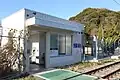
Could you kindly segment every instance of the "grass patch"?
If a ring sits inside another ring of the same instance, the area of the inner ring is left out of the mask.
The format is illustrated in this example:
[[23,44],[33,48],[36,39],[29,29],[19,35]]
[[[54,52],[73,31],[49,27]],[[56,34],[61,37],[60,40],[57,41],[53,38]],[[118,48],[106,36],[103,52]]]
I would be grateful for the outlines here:
[[93,66],[100,65],[96,62],[82,62],[74,64],[67,66],[61,67],[57,67],[61,69],[66,69],[74,71],[77,71],[84,68]]
[[100,60],[99,63],[103,64],[116,61],[116,59],[103,59],[105,60]]
[[105,64],[105,63],[114,62],[116,60],[110,59],[103,59],[105,60],[101,60],[97,62],[82,62],[74,64],[61,67],[56,67],[59,69],[66,69],[74,71],[76,71],[80,70],[84,68],[97,66]]
[[33,76],[30,76],[21,78],[15,79],[12,80],[35,80],[37,79]]

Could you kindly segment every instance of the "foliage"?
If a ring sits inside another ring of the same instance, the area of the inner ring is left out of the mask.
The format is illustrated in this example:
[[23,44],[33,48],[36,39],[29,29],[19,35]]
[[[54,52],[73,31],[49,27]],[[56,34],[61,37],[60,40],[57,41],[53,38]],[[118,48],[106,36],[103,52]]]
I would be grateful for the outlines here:
[[15,35],[16,30],[10,30],[8,34],[8,38],[9,37],[7,41],[8,41],[4,46],[0,48],[0,53],[1,51],[0,56],[0,76],[2,76],[6,74],[7,73],[11,72],[14,64],[16,63],[17,57],[18,56],[17,51],[16,40],[13,38]]
[[[103,40],[101,39],[103,38],[106,44],[111,44],[117,40],[120,39],[120,12],[116,12],[111,10],[106,9],[92,8],[88,8],[84,10],[75,16],[71,17],[69,20],[75,21],[81,23],[85,25],[85,34],[90,35],[88,36],[93,35],[97,35],[99,40]],[[87,40],[89,39],[87,38],[86,38]],[[86,37],[88,37],[87,35]]]
[[36,78],[32,76],[30,76],[26,77],[17,79],[14,80],[36,80]]
[[104,60],[100,60],[97,62],[82,62],[74,64],[61,67],[57,67],[61,69],[66,69],[74,71],[84,70],[86,68],[92,68],[97,66],[106,64],[107,63],[117,61],[114,59],[102,59]]

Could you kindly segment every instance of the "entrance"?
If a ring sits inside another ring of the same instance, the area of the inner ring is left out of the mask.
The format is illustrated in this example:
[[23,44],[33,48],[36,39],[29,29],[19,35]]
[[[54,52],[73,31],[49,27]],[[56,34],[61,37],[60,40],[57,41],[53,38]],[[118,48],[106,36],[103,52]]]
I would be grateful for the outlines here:
[[31,49],[32,47],[31,51],[30,62],[30,70],[38,70],[38,72],[40,68],[41,69],[45,67],[45,58],[46,44],[46,36],[45,32],[34,32],[31,37]]

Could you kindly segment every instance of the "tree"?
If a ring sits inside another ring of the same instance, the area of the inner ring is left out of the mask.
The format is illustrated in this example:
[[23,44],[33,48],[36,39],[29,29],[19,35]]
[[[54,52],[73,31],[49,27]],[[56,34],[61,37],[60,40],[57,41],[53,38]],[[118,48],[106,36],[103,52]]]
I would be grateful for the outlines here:
[[[68,20],[75,21],[81,23],[85,25],[85,34],[87,38],[89,34],[89,37],[93,35],[97,35],[99,40],[105,39],[104,40],[106,44],[113,44],[113,42],[118,41],[116,40],[120,39],[120,12],[113,11],[106,9],[92,8],[89,8],[85,9],[81,12],[75,16],[72,17]],[[87,41],[89,41],[90,42],[88,37],[87,39],[86,37]]]
[[4,75],[8,72],[11,72],[14,65],[15,64],[18,57],[17,51],[17,47],[15,38],[14,38],[16,30],[11,29],[8,33],[8,41],[5,45],[0,48],[0,53],[1,51],[0,56],[0,76]]

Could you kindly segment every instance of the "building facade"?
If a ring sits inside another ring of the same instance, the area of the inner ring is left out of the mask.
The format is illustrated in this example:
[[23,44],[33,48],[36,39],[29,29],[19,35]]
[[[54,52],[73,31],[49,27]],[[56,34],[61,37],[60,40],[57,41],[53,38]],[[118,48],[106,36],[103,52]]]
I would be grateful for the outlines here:
[[[26,58],[24,61],[26,67],[26,71],[29,71],[30,62],[40,64],[44,64],[46,68],[53,67],[62,66],[71,64],[76,63],[81,61],[83,52],[83,40],[82,38],[84,29],[84,25],[80,24],[76,22],[66,20],[59,18],[46,14],[42,13],[27,9],[20,9],[22,10],[18,11],[7,17],[2,20],[2,27],[5,28],[11,28],[19,30],[23,30],[25,35],[25,30],[28,29],[29,29],[30,33],[29,33],[30,35],[28,39],[25,36],[23,41],[24,45],[24,54]],[[3,35],[7,35],[7,32],[9,31],[3,31]]]

